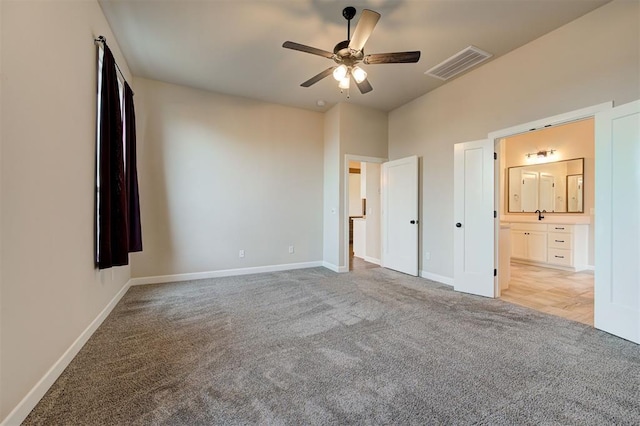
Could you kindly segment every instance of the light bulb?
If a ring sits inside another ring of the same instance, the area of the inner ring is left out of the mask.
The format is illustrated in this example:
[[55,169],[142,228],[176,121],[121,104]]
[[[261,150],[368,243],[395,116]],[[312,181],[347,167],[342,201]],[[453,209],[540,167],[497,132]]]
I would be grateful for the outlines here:
[[367,73],[361,68],[357,66],[355,66],[352,70],[352,74],[354,78],[357,83],[362,83],[367,77]]
[[343,64],[335,68],[333,72],[333,76],[335,80],[340,81],[344,79],[348,72],[348,69],[346,65]]
[[350,79],[348,75],[341,80],[340,80],[339,84],[339,88],[342,89],[349,89],[350,85]]

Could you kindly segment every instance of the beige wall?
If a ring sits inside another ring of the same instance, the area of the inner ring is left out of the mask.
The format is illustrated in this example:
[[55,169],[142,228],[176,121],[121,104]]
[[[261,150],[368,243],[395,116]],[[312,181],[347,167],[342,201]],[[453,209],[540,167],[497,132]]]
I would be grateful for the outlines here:
[[453,275],[453,144],[486,138],[488,133],[520,124],[612,100],[618,105],[640,98],[640,31],[639,27],[640,1],[618,0],[604,6],[435,90],[389,113],[389,157],[395,159],[415,154],[422,157],[421,202],[423,206],[421,218],[422,227],[421,242],[422,253],[431,252],[431,260],[421,259],[421,270],[448,278]]
[[[388,151],[388,113],[347,103],[342,103],[341,107],[340,126],[340,199],[344,200],[344,167],[345,155],[354,155],[379,158],[386,158]],[[341,242],[348,238],[348,228],[345,229],[345,222],[344,211],[340,208],[339,237]],[[339,251],[340,266],[348,267],[348,257],[345,252],[344,244],[340,244]]]
[[[297,263],[322,260],[322,198],[323,114],[235,97],[211,93],[146,79],[136,79],[139,178],[144,251],[133,256],[132,277],[145,277]],[[289,245],[295,245],[295,254],[288,254]],[[239,258],[240,249],[245,250],[245,258]]]
[[127,66],[97,2],[3,1],[1,17],[2,93],[1,99],[2,117],[1,129],[2,149],[0,172],[2,203],[0,230],[2,236],[1,303],[0,420],[9,414],[126,284],[129,278],[129,267],[122,267],[100,272],[94,269],[94,202],[95,180],[96,52],[93,37],[102,34],[106,37],[122,70],[128,75]]
[[381,189],[380,185],[381,179],[381,165],[376,163],[363,163],[366,170],[366,203],[367,207],[366,218],[366,256],[372,260],[380,261],[381,257]]
[[335,269],[346,268],[344,240],[348,238],[348,231],[345,227],[344,199],[345,195],[345,155],[351,155],[367,157],[386,158],[388,147],[388,113],[348,103],[340,103],[328,111],[325,115],[324,200],[324,260],[329,268]]
[[339,198],[340,172],[340,114],[341,106],[339,103],[324,114],[324,122],[323,175],[323,260],[326,266],[336,270],[340,261],[338,260],[339,252],[338,248],[339,242],[339,219],[338,210],[341,204]]

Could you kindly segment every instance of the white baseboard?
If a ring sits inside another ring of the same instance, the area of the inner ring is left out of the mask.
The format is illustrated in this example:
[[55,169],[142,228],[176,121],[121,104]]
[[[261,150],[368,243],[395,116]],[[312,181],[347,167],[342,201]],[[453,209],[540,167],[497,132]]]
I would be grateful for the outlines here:
[[231,269],[212,271],[155,276],[131,278],[131,286],[173,282],[177,282],[213,278],[244,275],[270,272],[274,272],[298,269],[326,266],[324,262],[320,261],[306,262],[287,264]]
[[22,423],[37,404],[70,363],[80,350],[106,318],[128,290],[131,284],[130,279],[118,292],[98,315],[80,335],[53,365],[0,424],[0,426],[18,425]]
[[340,273],[344,273],[349,271],[349,270],[348,266],[339,266],[323,261],[322,266],[335,272]]
[[591,271],[595,271],[595,266],[593,265],[586,265],[585,270]]
[[379,265],[381,264],[381,260],[379,259],[368,256],[365,256],[364,259],[367,262]]
[[420,271],[420,276],[427,279],[438,282],[445,285],[452,286],[454,285],[454,281],[452,277],[448,277],[440,275],[425,271]]

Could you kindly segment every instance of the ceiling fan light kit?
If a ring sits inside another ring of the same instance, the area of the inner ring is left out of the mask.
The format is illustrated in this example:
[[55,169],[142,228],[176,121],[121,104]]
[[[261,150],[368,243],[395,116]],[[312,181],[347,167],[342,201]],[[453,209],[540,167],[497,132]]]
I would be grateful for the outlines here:
[[348,69],[346,65],[342,64],[334,69],[333,74],[334,79],[338,81],[340,81],[345,78],[348,74]]
[[301,84],[302,87],[309,87],[331,74],[338,83],[341,90],[349,89],[352,77],[362,95],[374,90],[368,80],[366,71],[359,66],[360,63],[369,65],[376,64],[403,63],[417,63],[420,57],[420,51],[373,54],[364,55],[364,46],[380,18],[380,14],[372,10],[364,9],[357,24],[352,38],[350,32],[350,22],[355,15],[356,9],[350,6],[343,9],[342,15],[347,21],[347,40],[342,41],[335,45],[333,53],[320,49],[289,41],[284,42],[282,47],[324,57],[333,60],[337,65],[323,71]]
[[367,77],[367,73],[361,68],[355,65],[352,69],[351,73],[354,79],[357,83],[362,83]]

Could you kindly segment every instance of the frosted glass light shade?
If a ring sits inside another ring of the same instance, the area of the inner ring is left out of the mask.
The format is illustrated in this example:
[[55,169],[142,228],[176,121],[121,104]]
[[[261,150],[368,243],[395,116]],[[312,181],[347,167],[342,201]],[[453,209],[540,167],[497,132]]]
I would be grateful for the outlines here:
[[357,83],[362,83],[367,77],[367,73],[361,68],[357,66],[355,66],[352,71],[352,74],[354,78]]
[[341,89],[349,89],[350,85],[350,80],[349,76],[347,76],[340,80],[339,87]]
[[343,64],[334,69],[333,74],[334,79],[338,81],[342,81],[347,75],[348,71],[348,69],[346,65]]

